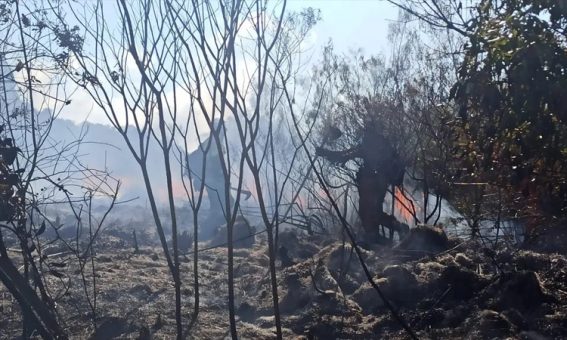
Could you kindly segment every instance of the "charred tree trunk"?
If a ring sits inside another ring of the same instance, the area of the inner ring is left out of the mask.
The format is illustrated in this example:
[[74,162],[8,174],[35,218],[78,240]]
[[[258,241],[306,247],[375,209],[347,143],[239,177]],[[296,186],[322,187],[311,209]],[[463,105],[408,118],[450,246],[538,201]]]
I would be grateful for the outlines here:
[[3,250],[0,259],[0,279],[10,292],[16,299],[22,309],[24,317],[30,321],[28,325],[35,329],[45,339],[67,339],[65,334],[54,315],[46,304],[39,298],[35,292],[27,283],[24,277],[18,271],[11,261],[6,255]]

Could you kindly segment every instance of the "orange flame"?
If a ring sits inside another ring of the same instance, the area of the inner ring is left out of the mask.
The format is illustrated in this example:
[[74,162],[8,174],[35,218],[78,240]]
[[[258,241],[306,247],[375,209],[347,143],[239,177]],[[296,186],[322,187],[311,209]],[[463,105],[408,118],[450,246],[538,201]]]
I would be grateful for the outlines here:
[[394,193],[395,198],[394,203],[394,212],[401,220],[407,224],[413,223],[413,215],[411,211],[412,207],[412,201],[404,196],[400,188],[395,186]]

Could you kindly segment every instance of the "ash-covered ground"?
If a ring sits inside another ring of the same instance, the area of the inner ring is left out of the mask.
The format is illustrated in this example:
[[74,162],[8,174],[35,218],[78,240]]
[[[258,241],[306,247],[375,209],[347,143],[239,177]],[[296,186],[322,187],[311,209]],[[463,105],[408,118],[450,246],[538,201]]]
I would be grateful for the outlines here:
[[[567,257],[558,253],[545,253],[506,247],[488,248],[480,241],[449,240],[446,249],[430,253],[402,247],[395,249],[375,245],[362,250],[364,259],[377,284],[420,339],[567,339]],[[368,282],[357,257],[349,243],[327,237],[311,236],[285,231],[280,234],[279,243],[287,249],[285,264],[278,260],[278,284],[284,339],[407,339],[407,335]],[[69,262],[62,278],[49,276],[50,290],[58,299],[57,309],[72,339],[174,339],[175,330],[173,284],[166,263],[158,246],[143,246],[135,254],[130,240],[105,232],[98,243],[101,247],[94,259],[97,297],[96,306],[98,317],[96,337],[79,270],[68,255],[59,255],[58,262]],[[243,339],[271,339],[276,337],[269,282],[267,244],[261,233],[252,247],[235,249],[236,302],[239,337]],[[223,246],[200,252],[199,266],[201,289],[201,304],[198,320],[190,332],[190,339],[222,339],[229,336],[227,301],[227,250]],[[0,292],[0,339],[14,339],[21,333],[18,306],[2,286]],[[182,260],[184,321],[188,325],[193,308],[192,254],[187,254]],[[91,279],[87,278],[89,295],[93,296]]]

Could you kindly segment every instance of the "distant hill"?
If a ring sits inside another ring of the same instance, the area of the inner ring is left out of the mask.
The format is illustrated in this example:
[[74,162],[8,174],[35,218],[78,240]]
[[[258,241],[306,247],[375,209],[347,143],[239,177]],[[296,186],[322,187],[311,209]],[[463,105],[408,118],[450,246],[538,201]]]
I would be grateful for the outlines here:
[[[82,124],[77,124],[72,121],[64,119],[56,119],[53,124],[52,133],[53,138],[60,140],[64,143],[72,142],[81,136],[82,132],[86,131],[80,150],[80,158],[84,165],[97,169],[106,169],[116,178],[122,181],[120,196],[123,200],[139,197],[142,205],[146,198],[146,190],[141,175],[141,170],[127,146],[121,135],[110,126],[86,122]],[[149,173],[156,182],[165,178],[163,168],[163,161],[158,148],[155,144],[150,147],[148,166]],[[166,200],[166,192],[158,185],[155,189],[159,200]],[[179,179],[179,169],[176,165],[175,174],[175,180]],[[137,138],[132,132],[131,138]],[[162,186],[165,187],[165,181]]]

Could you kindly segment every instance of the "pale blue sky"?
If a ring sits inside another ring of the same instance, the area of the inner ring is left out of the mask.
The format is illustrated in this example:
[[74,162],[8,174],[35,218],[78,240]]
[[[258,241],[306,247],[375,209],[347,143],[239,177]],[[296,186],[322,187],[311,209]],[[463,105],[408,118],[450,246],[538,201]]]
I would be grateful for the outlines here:
[[[307,43],[309,49],[306,53],[310,62],[317,62],[321,57],[322,49],[331,38],[336,53],[347,53],[351,50],[362,49],[365,55],[370,55],[387,52],[387,37],[389,24],[398,17],[398,9],[384,0],[288,0],[288,11],[299,11],[304,8],[309,7],[320,9],[321,13],[321,20],[313,29]],[[79,92],[74,98],[71,105],[60,116],[80,123],[88,116],[89,121],[99,123],[108,124],[107,119],[100,108],[96,107],[88,95]],[[112,14],[116,4],[115,0],[103,1]]]
[[398,17],[398,9],[384,0],[290,0],[288,4],[290,10],[297,10],[307,7],[317,8],[321,10],[322,21],[314,28],[314,32],[318,46],[323,46],[331,37],[337,52],[347,52],[351,49],[362,48],[366,54],[374,54],[386,51],[388,27],[389,23]]
[[[398,10],[387,2],[380,0],[289,0],[288,9],[294,11],[307,7],[313,7],[321,10],[321,21],[315,26],[309,39],[312,45],[308,53],[312,55],[310,62],[317,62],[321,57],[321,48],[332,38],[336,53],[346,53],[350,50],[362,48],[366,55],[387,52],[387,43],[388,27],[391,21],[396,19],[398,15]],[[127,198],[136,196],[145,197],[143,185],[137,180],[137,176],[133,171],[137,167],[130,156],[125,157],[121,151],[108,147],[103,158],[100,145],[92,143],[93,149],[87,149],[83,151],[88,158],[85,162],[94,168],[101,168],[107,165],[114,170],[114,174],[124,181],[122,189]],[[69,119],[76,123],[81,123],[88,117],[89,122],[105,124],[91,126],[89,137],[90,141],[103,140],[126,150],[118,135],[112,135],[113,130],[108,127],[109,123],[101,109],[97,107],[86,93],[78,92],[73,97],[72,103],[62,112],[61,117]],[[61,120],[59,127],[61,137],[68,128],[67,133],[72,131],[73,125]],[[115,4],[115,0],[109,0],[104,3],[111,9]],[[159,167],[149,169],[154,174],[160,174],[161,169]],[[165,195],[159,188],[155,188],[158,195]],[[151,162],[152,166],[157,166],[160,162]],[[104,159],[105,164],[98,164]]]

